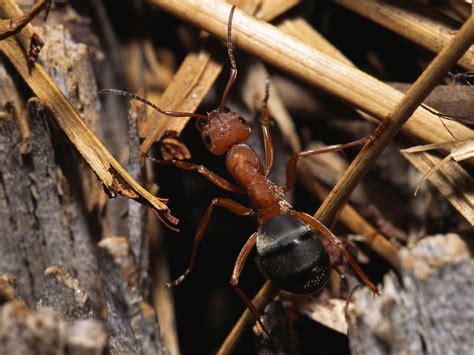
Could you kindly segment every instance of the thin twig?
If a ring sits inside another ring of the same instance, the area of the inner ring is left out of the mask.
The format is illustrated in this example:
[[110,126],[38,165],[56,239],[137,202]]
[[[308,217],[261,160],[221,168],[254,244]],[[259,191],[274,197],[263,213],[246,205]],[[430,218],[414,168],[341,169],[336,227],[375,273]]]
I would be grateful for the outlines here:
[[3,40],[18,33],[27,25],[49,4],[48,8],[53,0],[39,0],[31,9],[27,14],[23,14],[14,18],[6,19],[0,19],[0,40]]
[[462,27],[451,42],[444,48],[416,81],[393,111],[388,117],[389,122],[387,126],[376,140],[372,142],[368,142],[354,160],[318,210],[315,216],[324,224],[329,223],[354,189],[358,184],[374,163],[377,158],[391,140],[395,136],[417,108],[440,81],[450,68],[455,65],[458,59],[462,56],[472,43],[474,31],[474,18],[470,18]]

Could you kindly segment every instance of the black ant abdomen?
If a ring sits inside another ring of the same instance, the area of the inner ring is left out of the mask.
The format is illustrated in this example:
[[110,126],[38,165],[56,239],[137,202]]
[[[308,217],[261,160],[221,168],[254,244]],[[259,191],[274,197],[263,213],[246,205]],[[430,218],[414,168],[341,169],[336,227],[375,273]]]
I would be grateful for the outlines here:
[[317,234],[311,230],[309,226],[293,215],[281,214],[272,218],[258,228],[256,246],[262,268],[267,277],[273,281],[278,287],[286,291],[297,294],[309,294],[322,288],[328,280],[330,272],[330,258]]

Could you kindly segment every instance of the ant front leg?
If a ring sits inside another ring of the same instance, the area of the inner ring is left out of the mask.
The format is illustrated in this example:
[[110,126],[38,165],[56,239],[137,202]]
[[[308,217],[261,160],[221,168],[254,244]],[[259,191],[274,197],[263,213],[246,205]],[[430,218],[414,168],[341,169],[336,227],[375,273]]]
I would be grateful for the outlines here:
[[375,294],[379,294],[378,288],[376,287],[362,269],[354,258],[345,247],[341,241],[325,226],[315,218],[305,213],[292,210],[290,213],[309,225],[327,239],[338,248],[339,248],[352,267],[358,275],[370,290]]
[[256,244],[257,237],[257,233],[253,233],[247,241],[239,254],[234,267],[231,278],[230,283],[234,290],[238,295],[252,314],[256,320],[260,325],[269,338],[271,338],[270,334],[262,322],[261,317],[258,311],[252,302],[238,286],[238,282],[242,271],[249,254]]
[[170,160],[159,160],[147,155],[146,157],[150,160],[159,165],[173,165],[178,168],[183,170],[190,171],[196,171],[200,174],[207,178],[210,182],[219,187],[223,189],[231,192],[240,193],[245,193],[245,191],[240,187],[232,183],[216,174],[204,166],[183,161],[174,159]]
[[270,132],[269,123],[270,121],[268,108],[267,104],[269,99],[269,87],[270,83],[268,77],[265,86],[265,96],[262,103],[261,116],[261,127],[263,135],[264,148],[265,156],[265,176],[267,177],[270,173],[273,163],[274,153],[272,140]]
[[182,275],[172,282],[167,284],[168,287],[174,287],[182,283],[192,270],[194,266],[195,261],[199,244],[200,240],[201,241],[208,224],[214,208],[214,206],[218,206],[223,207],[236,214],[240,216],[250,216],[256,214],[252,208],[246,207],[232,200],[224,198],[214,198],[208,207],[202,219],[194,238],[194,242],[190,261],[188,267]]

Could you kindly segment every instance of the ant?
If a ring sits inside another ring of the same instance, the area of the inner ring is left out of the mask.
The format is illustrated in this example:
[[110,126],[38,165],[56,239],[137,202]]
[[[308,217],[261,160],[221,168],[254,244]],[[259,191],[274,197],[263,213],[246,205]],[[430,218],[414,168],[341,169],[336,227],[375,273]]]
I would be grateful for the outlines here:
[[131,93],[114,89],[105,89],[100,92],[126,96],[143,102],[165,115],[176,117],[187,117],[196,118],[196,126],[207,149],[213,154],[219,156],[226,153],[226,168],[237,184],[232,183],[209,170],[203,166],[177,160],[161,161],[151,158],[160,164],[171,164],[181,169],[198,172],[216,185],[228,191],[248,194],[253,207],[247,207],[228,198],[214,198],[208,207],[195,234],[192,252],[188,267],[182,275],[166,285],[173,288],[183,282],[193,269],[199,245],[215,206],[222,207],[240,216],[256,216],[259,226],[256,232],[252,234],[243,247],[235,263],[230,282],[236,292],[268,335],[261,321],[259,313],[250,300],[238,286],[239,278],[249,254],[255,246],[257,250],[265,276],[276,284],[280,289],[297,294],[308,294],[320,290],[328,282],[331,266],[341,275],[336,265],[331,265],[330,257],[323,244],[322,237],[330,241],[345,257],[359,276],[374,294],[378,294],[378,290],[339,239],[325,226],[313,217],[305,213],[296,211],[283,197],[293,186],[296,179],[296,166],[299,158],[331,151],[338,151],[376,139],[377,133],[350,143],[329,146],[321,149],[304,151],[291,156],[287,166],[287,181],[284,187],[277,186],[268,179],[273,163],[273,149],[269,126],[270,119],[267,105],[269,98],[269,81],[266,82],[266,89],[261,111],[261,125],[263,133],[265,164],[263,165],[254,150],[244,143],[250,136],[252,130],[244,118],[225,107],[226,100],[237,76],[237,67],[235,62],[231,37],[232,23],[235,6],[233,6],[228,19],[227,46],[231,67],[230,75],[218,108],[206,115],[197,113],[166,111],[146,99]]

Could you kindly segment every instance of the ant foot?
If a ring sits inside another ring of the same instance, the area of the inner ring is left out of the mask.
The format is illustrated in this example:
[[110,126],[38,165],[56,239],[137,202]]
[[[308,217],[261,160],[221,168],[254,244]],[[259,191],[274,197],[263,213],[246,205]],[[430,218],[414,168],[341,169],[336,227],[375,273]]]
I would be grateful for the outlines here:
[[186,271],[179,277],[175,280],[171,282],[167,283],[166,284],[167,288],[173,288],[181,284],[189,274],[190,273],[190,269],[186,269]]

